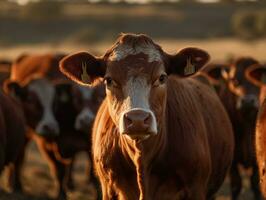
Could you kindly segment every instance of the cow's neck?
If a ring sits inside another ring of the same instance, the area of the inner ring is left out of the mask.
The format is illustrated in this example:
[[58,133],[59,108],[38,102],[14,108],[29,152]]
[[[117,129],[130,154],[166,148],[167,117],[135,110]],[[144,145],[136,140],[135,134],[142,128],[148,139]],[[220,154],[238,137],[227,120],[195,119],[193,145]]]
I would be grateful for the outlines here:
[[159,131],[158,135],[152,137],[147,139],[148,140],[141,141],[129,140],[128,138],[122,137],[121,138],[121,148],[123,153],[124,151],[125,156],[131,160],[135,166],[136,171],[137,175],[137,181],[140,194],[139,200],[147,199],[146,198],[149,182],[149,178],[152,166],[155,166],[155,163],[159,162],[159,161],[164,153],[165,149],[165,146],[166,136],[164,128],[160,128]]

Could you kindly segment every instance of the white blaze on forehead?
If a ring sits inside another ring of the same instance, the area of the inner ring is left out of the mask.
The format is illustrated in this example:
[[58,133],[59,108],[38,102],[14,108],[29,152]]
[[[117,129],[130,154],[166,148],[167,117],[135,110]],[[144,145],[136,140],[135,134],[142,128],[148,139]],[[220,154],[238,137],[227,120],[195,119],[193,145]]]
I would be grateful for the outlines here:
[[77,130],[81,130],[82,129],[84,124],[83,123],[85,122],[87,127],[89,125],[90,125],[93,120],[94,120],[95,116],[94,114],[89,108],[85,107],[79,114],[76,119],[75,123],[75,127]]
[[[85,106],[78,115],[75,121],[75,128],[78,130],[82,129],[84,124],[83,125],[84,121],[88,126],[91,123],[95,116],[91,109],[87,106]],[[88,87],[80,86],[78,86],[78,88],[81,93],[82,98],[84,101],[89,100],[92,98],[93,89]]]
[[152,44],[150,44],[144,43],[144,44],[136,46],[133,48],[132,46],[125,44],[120,44],[116,47],[113,49],[112,53],[109,58],[110,61],[117,61],[121,60],[125,58],[129,55],[136,55],[140,53],[143,53],[147,55],[148,57],[148,62],[161,61],[162,61],[162,58],[160,53],[158,49]]
[[150,108],[149,100],[149,96],[151,87],[147,84],[147,81],[143,78],[131,78],[127,83],[127,84],[124,90],[124,94],[126,94],[126,98],[123,103],[123,107],[124,111],[121,115],[119,121],[119,127],[120,133],[123,133],[125,129],[124,122],[124,114],[130,111],[135,110],[141,110],[150,113],[152,118],[152,121],[150,129],[151,132],[157,133],[157,126],[156,119],[154,114]]
[[46,125],[52,128],[53,129],[55,134],[59,134],[59,127],[57,122],[54,116],[52,108],[54,98],[55,94],[55,90],[52,84],[50,83],[46,80],[40,79],[42,80],[36,80],[32,82],[29,86],[29,90],[35,92],[35,93],[38,97],[41,104],[43,108],[43,113],[42,118],[36,128],[37,133],[42,134],[44,125]]

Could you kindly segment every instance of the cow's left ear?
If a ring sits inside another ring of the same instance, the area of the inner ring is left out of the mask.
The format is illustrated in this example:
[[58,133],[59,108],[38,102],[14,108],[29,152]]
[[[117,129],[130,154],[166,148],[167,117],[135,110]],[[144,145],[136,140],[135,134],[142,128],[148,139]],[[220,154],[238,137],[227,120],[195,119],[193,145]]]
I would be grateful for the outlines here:
[[255,85],[259,87],[264,86],[266,86],[266,65],[265,65],[256,64],[249,67],[245,70],[245,75],[247,79],[248,80]]
[[61,72],[74,81],[82,85],[93,85],[96,81],[98,79],[104,76],[105,72],[105,65],[103,59],[101,58],[96,57],[86,52],[79,52],[65,57],[60,61],[59,65]]
[[176,74],[182,77],[186,77],[194,74],[199,70],[208,62],[210,58],[209,54],[205,51],[201,49],[195,48],[187,48],[183,49],[175,55],[167,55],[167,63],[166,70],[168,74]]

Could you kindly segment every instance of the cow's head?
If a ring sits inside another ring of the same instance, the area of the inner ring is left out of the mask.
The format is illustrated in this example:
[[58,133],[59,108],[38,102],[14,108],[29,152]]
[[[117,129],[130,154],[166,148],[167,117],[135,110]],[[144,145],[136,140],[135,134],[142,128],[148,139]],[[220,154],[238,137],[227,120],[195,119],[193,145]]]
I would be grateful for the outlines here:
[[75,122],[75,127],[76,129],[87,133],[90,129],[95,118],[98,108],[100,105],[105,96],[105,92],[103,83],[98,85],[90,88],[79,85],[74,85],[72,90],[74,98],[73,97],[73,102],[75,107],[78,112]]
[[206,66],[201,70],[201,74],[206,75],[208,79],[212,85],[219,87],[219,86],[224,85],[225,82],[226,84],[226,77],[223,77],[224,74],[227,74],[230,69],[230,65],[226,64],[216,63],[211,63]]
[[260,103],[261,103],[265,100],[266,94],[266,65],[259,64],[255,64],[248,68],[247,69],[245,73],[246,76],[249,81],[256,86],[261,89],[260,92]]
[[21,86],[18,82],[7,80],[4,84],[5,91],[18,99],[22,104],[27,122],[27,124],[39,134],[44,136],[49,135],[54,136],[59,134],[59,127],[53,113],[53,103],[54,99],[55,91],[54,85],[49,81],[45,79],[35,79],[31,81],[25,86]]
[[247,57],[243,57],[235,61],[231,66],[229,71],[224,71],[223,74],[224,78],[227,80],[228,84],[229,90],[236,95],[237,99],[237,109],[242,110],[255,110],[257,109],[259,104],[258,97],[259,93],[259,89],[249,82],[246,77],[245,72],[246,69],[251,66],[258,63],[255,59]]
[[104,80],[106,90],[107,102],[110,115],[113,121],[121,134],[124,134],[132,139],[145,139],[152,135],[156,135],[159,131],[160,126],[164,117],[167,94],[167,88],[172,86],[167,84],[167,76],[173,74],[182,77],[186,77],[192,75],[202,67],[208,61],[209,56],[205,51],[195,48],[186,48],[174,55],[170,55],[166,53],[148,37],[144,35],[123,34],[111,49],[107,51],[105,55],[101,57],[96,57],[88,53],[82,52],[67,56],[60,63],[60,70],[73,80],[83,85],[92,85],[100,79]]

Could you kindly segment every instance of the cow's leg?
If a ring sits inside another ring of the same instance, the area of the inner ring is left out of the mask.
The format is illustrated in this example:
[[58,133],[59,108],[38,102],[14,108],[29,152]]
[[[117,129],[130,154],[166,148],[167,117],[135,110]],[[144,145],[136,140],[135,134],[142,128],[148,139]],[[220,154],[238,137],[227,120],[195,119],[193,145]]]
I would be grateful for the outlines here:
[[242,186],[242,182],[240,174],[236,163],[233,163],[230,171],[231,193],[232,200],[237,200],[238,195],[239,196]]
[[56,172],[56,177],[59,185],[59,189],[58,200],[65,200],[67,199],[66,190],[66,183],[68,182],[66,174],[67,174],[67,167],[69,167],[65,164],[61,163],[57,161],[56,164],[57,171]]
[[27,139],[24,144],[19,154],[14,162],[10,164],[7,176],[8,180],[8,185],[11,190],[15,192],[22,192],[23,190],[21,182],[21,170],[23,163],[25,155],[25,150],[27,145],[29,141],[29,139]]
[[253,169],[253,173],[251,177],[251,187],[254,195],[254,199],[256,200],[260,200],[261,198],[261,196],[259,184],[259,174],[257,165],[254,165]]
[[64,179],[66,174],[67,167],[68,166],[58,161],[53,151],[52,149],[52,151],[46,148],[46,142],[43,138],[39,138],[35,140],[37,143],[39,150],[44,158],[48,161],[48,164],[52,175],[56,177],[56,180],[59,186],[59,194],[57,199],[63,200],[67,199],[66,190],[65,192],[66,186]]
[[67,176],[66,174],[67,178],[67,188],[71,190],[74,190],[75,189],[73,179],[73,167],[75,159],[76,158],[73,158],[70,163],[67,169]]

